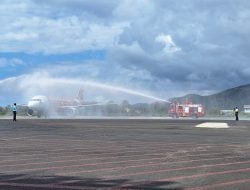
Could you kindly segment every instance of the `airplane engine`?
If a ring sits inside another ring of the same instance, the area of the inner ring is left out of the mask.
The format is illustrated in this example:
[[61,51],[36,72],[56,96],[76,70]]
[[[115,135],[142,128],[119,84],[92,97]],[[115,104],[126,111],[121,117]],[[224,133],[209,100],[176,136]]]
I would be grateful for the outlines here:
[[34,112],[32,109],[28,109],[27,114],[28,115],[33,116]]
[[39,118],[44,115],[46,115],[41,111],[35,110],[35,111],[31,109],[28,109],[27,114],[29,116],[37,116]]

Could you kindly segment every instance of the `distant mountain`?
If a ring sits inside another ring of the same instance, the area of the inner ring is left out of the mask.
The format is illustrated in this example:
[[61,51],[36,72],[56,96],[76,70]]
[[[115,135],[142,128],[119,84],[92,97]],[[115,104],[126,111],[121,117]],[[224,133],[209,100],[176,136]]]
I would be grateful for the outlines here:
[[185,102],[187,100],[192,101],[192,103],[203,104],[206,108],[208,110],[220,109],[218,110],[227,109],[232,109],[237,106],[242,110],[244,105],[249,105],[250,103],[250,84],[247,85],[245,85],[225,90],[225,91],[211,95],[207,96],[203,96],[195,94],[189,94],[185,96],[181,97],[179,97],[171,98],[171,101]]

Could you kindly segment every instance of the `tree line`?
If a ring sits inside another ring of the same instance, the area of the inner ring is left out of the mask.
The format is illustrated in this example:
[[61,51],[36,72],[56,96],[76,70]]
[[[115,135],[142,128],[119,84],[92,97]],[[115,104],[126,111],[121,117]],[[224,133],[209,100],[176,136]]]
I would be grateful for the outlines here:
[[8,112],[9,111],[7,107],[1,107],[0,105],[0,115],[6,115]]
[[[128,100],[124,100],[122,103],[118,104],[111,101],[108,104],[100,106],[99,105],[82,108],[77,112],[77,115],[86,116],[157,116],[162,116],[163,117],[168,115],[168,111],[169,105],[170,104],[162,102],[146,103],[138,103],[132,104],[127,101]],[[0,115],[6,115],[11,114],[11,105],[9,105],[5,107],[0,107]],[[27,107],[17,106],[18,114],[19,115],[27,115],[27,111],[28,109]]]

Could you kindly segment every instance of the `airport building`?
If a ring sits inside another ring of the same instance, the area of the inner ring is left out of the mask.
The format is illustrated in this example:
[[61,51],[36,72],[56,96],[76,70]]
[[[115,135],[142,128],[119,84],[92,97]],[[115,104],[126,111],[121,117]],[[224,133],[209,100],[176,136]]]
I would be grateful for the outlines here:
[[245,113],[250,113],[250,105],[245,105],[243,106],[244,112]]

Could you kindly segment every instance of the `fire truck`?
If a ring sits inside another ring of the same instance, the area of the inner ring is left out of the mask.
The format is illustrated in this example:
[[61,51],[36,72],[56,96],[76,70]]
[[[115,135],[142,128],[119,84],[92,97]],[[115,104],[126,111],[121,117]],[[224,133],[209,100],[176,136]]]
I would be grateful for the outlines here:
[[168,112],[169,116],[174,118],[185,117],[190,117],[194,118],[203,117],[205,114],[205,110],[203,105],[201,104],[192,104],[192,102],[188,101],[190,102],[181,103],[175,102],[170,104],[170,107]]

